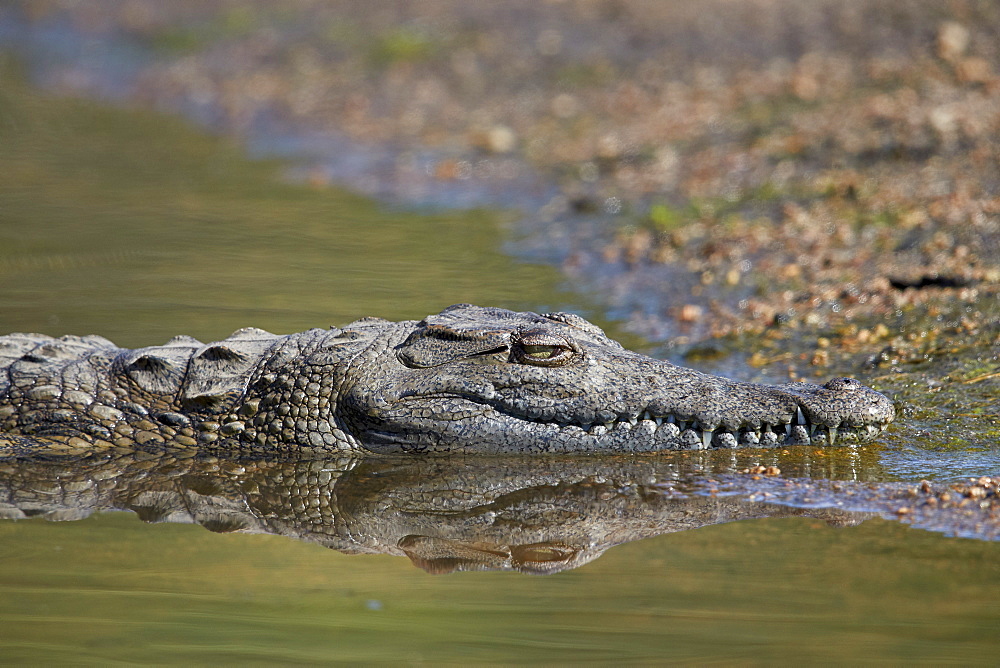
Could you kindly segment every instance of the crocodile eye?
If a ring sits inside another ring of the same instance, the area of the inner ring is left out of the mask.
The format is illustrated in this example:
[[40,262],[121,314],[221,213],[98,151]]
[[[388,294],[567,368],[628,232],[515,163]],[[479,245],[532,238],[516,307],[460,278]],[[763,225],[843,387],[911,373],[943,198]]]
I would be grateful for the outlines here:
[[540,345],[522,344],[514,349],[515,356],[518,361],[533,364],[544,366],[557,366],[566,363],[573,355],[574,351],[567,346],[557,345],[550,345],[544,344]]
[[517,339],[512,347],[512,356],[514,361],[543,366],[556,366],[564,364],[570,360],[576,352],[573,347],[560,337],[537,333],[527,333]]
[[525,357],[538,360],[547,360],[555,358],[566,349],[562,347],[553,345],[523,345],[521,349]]

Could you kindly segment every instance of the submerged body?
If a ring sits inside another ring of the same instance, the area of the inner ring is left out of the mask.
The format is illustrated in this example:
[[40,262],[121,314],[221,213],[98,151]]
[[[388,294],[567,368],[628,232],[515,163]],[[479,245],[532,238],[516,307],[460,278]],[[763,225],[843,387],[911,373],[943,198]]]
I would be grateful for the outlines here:
[[628,351],[586,320],[567,313],[536,314],[462,304],[420,321],[393,322],[369,317],[343,327],[281,336],[244,328],[223,341],[207,344],[179,336],[161,346],[128,350],[97,336],[53,338],[35,334],[0,336],[0,431],[78,445],[143,447],[192,446],[275,452],[312,451],[413,452],[622,452],[719,447],[752,447],[865,440],[879,433],[896,415],[889,399],[851,379],[837,377],[824,385],[797,383],[775,386],[741,382],[691,370]]

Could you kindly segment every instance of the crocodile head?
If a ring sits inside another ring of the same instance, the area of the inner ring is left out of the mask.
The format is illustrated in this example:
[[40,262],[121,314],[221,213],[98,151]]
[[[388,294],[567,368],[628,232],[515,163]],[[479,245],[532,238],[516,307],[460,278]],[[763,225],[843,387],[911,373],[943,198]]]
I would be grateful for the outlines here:
[[368,448],[375,451],[423,450],[495,452],[612,452],[850,442],[874,437],[895,417],[891,400],[850,378],[836,378],[823,385],[797,383],[775,386],[741,382],[695,371],[628,351],[586,320],[568,313],[535,314],[458,304],[401,329],[367,351],[372,360],[353,362],[338,407],[340,423]]

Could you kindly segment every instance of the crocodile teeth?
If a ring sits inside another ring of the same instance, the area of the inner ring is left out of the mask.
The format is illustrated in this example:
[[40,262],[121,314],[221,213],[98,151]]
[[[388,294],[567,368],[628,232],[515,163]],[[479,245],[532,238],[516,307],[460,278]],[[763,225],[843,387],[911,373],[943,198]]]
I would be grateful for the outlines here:
[[[573,425],[594,437],[601,437],[616,431],[632,432],[637,428],[644,434],[653,434],[665,424],[677,425],[679,434],[691,429],[696,433],[687,437],[697,436],[699,442],[696,448],[708,450],[714,448],[715,434],[720,430],[707,428],[696,419],[682,419],[673,414],[655,415],[651,410],[647,409],[636,415],[627,414],[606,422],[597,422]],[[797,441],[818,443],[815,439],[821,436],[826,444],[835,445],[839,436],[840,428],[812,423],[806,416],[802,408],[797,408],[795,415],[787,422],[772,424],[762,421],[755,426],[746,424],[735,433],[737,444],[760,446],[770,443],[772,447],[794,437]],[[727,447],[725,438],[720,435],[720,447]],[[777,436],[777,443],[770,439],[770,434]],[[804,427],[805,437],[798,427]]]

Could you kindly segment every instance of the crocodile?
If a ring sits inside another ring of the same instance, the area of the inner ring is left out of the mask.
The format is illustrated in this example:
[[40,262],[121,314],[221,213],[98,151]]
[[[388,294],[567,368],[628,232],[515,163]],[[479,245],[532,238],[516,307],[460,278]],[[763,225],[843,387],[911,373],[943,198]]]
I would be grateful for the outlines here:
[[256,328],[242,328],[223,340],[206,344],[182,335],[159,346],[123,350],[103,337],[12,334],[0,338],[0,431],[71,448],[136,447],[152,450],[169,446],[276,453],[319,452],[414,453],[447,452],[502,453],[563,453],[683,450],[860,442],[878,435],[896,416],[891,400],[851,378],[835,378],[826,383],[757,384],[708,374],[629,351],[579,315],[560,312],[540,314],[458,303],[419,321],[392,322],[379,318],[364,318],[345,326],[278,336]]

